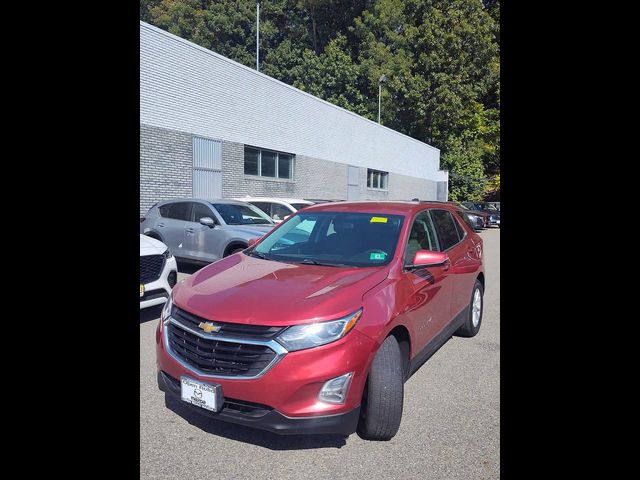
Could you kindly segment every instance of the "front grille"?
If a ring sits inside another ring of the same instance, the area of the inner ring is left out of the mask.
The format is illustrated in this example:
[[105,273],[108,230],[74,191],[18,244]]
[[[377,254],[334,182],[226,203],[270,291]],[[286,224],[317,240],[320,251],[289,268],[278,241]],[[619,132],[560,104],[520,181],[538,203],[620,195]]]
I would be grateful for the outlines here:
[[196,335],[170,322],[166,327],[168,331],[168,338],[169,346],[174,354],[190,365],[207,374],[226,376],[244,376],[251,377],[259,374],[276,358],[276,353],[265,345],[258,345],[237,343],[214,339],[206,339]]
[[140,298],[140,302],[154,299],[163,297],[168,299],[169,295],[164,289],[155,289],[153,290],[145,291],[144,295]]
[[140,256],[140,284],[146,284],[155,281],[160,277],[164,264],[164,255],[148,255],[146,256]]
[[[286,327],[276,327],[257,325],[229,323],[214,321],[212,323],[221,327],[218,334],[232,337],[259,340],[269,340],[273,338],[282,331]],[[208,320],[190,313],[174,306],[172,313],[172,317],[189,328],[196,329],[201,322],[210,322]]]

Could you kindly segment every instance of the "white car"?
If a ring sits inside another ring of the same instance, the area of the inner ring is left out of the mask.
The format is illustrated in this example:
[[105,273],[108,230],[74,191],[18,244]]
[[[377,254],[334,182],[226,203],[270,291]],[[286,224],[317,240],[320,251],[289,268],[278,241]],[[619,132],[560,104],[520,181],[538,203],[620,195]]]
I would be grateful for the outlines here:
[[140,309],[165,303],[168,298],[173,287],[177,281],[177,265],[176,261],[165,244],[153,238],[140,234]]
[[267,214],[275,223],[280,223],[286,218],[302,208],[314,204],[314,202],[308,200],[287,198],[259,197],[252,197],[248,196],[234,199],[252,204]]

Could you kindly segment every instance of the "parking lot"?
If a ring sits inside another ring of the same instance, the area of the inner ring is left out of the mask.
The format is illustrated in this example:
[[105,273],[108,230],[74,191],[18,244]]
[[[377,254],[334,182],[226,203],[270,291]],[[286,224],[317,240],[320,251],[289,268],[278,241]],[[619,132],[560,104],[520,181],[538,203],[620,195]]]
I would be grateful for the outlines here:
[[[160,306],[144,310],[140,314],[140,478],[250,479],[269,478],[418,478],[441,479],[499,479],[500,405],[500,317],[499,313],[500,297],[500,229],[489,229],[479,233],[484,241],[486,282],[484,313],[482,328],[476,337],[467,339],[455,337],[447,343],[409,379],[405,386],[404,412],[399,433],[389,442],[364,441],[354,434],[347,438],[328,436],[282,436],[237,425],[211,421],[173,401],[167,401],[156,385],[155,354],[155,330],[160,313]],[[182,267],[179,279],[195,270]]]

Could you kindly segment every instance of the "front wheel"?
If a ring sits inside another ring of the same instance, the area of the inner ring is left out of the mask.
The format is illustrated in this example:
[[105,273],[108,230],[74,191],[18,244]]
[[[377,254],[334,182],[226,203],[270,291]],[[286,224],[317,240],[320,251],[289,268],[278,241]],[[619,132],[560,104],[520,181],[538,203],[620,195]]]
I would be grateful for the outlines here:
[[371,440],[389,440],[395,436],[399,429],[402,415],[404,390],[403,362],[399,345],[395,337],[391,336],[386,338],[374,358],[364,391],[360,417],[357,432],[361,438]]
[[455,335],[462,337],[474,337],[478,332],[481,325],[483,310],[483,287],[479,280],[476,279],[472,292],[468,315],[465,321],[455,333]]

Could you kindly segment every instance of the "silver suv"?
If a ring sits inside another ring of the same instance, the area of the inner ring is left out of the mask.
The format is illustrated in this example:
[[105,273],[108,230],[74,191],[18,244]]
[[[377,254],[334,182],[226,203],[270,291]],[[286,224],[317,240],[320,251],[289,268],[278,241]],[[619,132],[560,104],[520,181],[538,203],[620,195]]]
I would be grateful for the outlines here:
[[155,204],[140,221],[140,233],[157,239],[166,244],[173,255],[182,259],[206,262],[212,262],[247,248],[249,239],[263,236],[273,228],[275,224],[265,213],[250,204],[233,200],[208,200],[191,198],[189,199],[172,199]]

